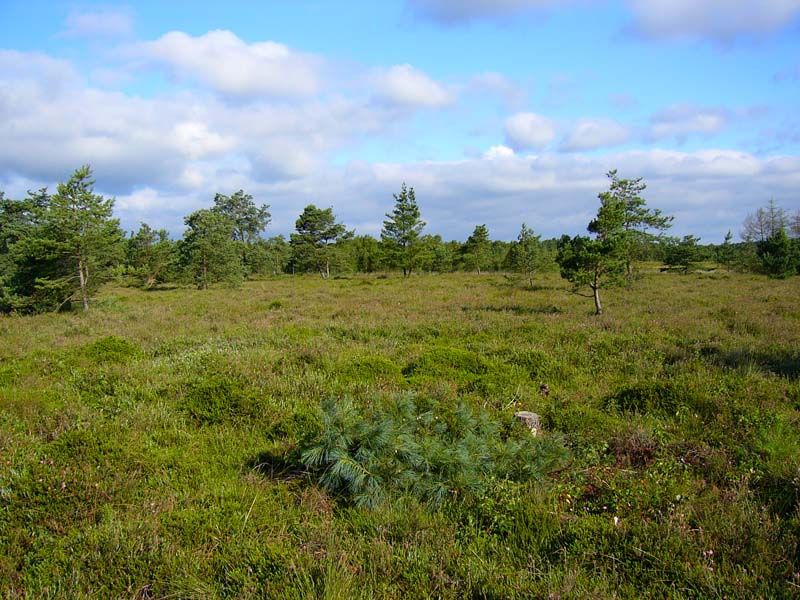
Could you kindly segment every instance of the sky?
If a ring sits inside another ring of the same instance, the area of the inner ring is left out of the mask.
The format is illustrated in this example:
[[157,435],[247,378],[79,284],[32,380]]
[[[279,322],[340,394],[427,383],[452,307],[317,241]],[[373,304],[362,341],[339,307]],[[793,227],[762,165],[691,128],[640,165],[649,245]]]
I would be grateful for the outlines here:
[[115,199],[115,211],[126,231],[145,223],[180,237],[187,213],[212,205],[215,194],[244,190],[269,207],[274,218],[265,235],[288,234],[305,205],[332,206],[337,217],[358,234],[378,235],[403,181],[414,189],[428,232],[463,241],[477,224],[486,224],[493,239],[515,239],[523,221],[544,237],[584,233],[614,168],[622,178],[644,178],[648,206],[675,216],[671,235],[697,234],[706,243],[719,243],[729,229],[738,234],[745,216],[771,200],[793,213],[800,209],[800,0],[446,0],[144,1],[123,3],[49,0],[0,0],[0,190],[17,199],[28,190],[54,186],[84,163],[93,166],[97,192]]

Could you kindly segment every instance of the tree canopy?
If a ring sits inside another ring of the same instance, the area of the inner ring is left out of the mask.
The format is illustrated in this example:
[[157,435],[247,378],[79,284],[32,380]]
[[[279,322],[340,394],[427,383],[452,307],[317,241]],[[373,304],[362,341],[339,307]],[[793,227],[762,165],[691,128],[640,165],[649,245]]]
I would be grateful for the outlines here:
[[317,270],[323,278],[328,278],[330,274],[331,264],[334,254],[332,246],[353,236],[353,232],[347,230],[343,224],[337,223],[332,208],[321,209],[310,203],[296,221],[296,233],[291,234],[290,243],[298,266],[302,270]]

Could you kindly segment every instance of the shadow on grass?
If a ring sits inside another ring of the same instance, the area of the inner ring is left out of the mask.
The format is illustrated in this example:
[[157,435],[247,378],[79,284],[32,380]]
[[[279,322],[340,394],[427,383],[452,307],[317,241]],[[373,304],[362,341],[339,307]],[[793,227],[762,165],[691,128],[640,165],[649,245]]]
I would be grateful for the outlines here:
[[748,349],[730,350],[724,350],[714,347],[705,347],[701,353],[712,362],[730,368],[741,368],[756,367],[776,375],[790,379],[797,379],[800,375],[800,353],[787,351],[773,353],[754,351]]
[[534,307],[515,305],[502,306],[488,305],[489,306],[471,307],[462,307],[462,311],[482,311],[508,313],[519,315],[552,314],[559,314],[563,312],[561,309],[553,305],[538,306]]
[[171,291],[179,289],[185,289],[185,287],[176,285],[161,285],[147,288],[140,288],[145,292],[151,293],[156,292],[162,292]]
[[307,471],[301,463],[297,452],[282,453],[267,451],[260,453],[246,462],[246,467],[264,476],[272,479],[291,480],[296,480],[306,477]]

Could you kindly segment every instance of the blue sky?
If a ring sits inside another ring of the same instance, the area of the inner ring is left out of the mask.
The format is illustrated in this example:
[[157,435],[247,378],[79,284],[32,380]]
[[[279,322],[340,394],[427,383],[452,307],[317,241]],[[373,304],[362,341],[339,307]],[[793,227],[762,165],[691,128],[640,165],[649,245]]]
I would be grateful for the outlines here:
[[729,228],[737,232],[745,216],[771,199],[794,213],[800,203],[800,0],[446,0],[246,2],[145,2],[113,3],[1,0],[0,15],[0,188],[12,197],[67,178],[74,168],[87,162],[94,167],[98,191],[116,198],[117,213],[128,230],[143,221],[181,235],[184,215],[210,204],[215,193],[243,188],[271,207],[274,220],[267,234],[289,233],[300,210],[309,203],[332,207],[340,218],[360,233],[376,234],[403,180],[414,187],[430,232],[463,240],[478,223],[486,223],[495,239],[513,239],[523,221],[547,237],[582,232],[597,207],[597,193],[607,187],[605,173],[615,167],[623,177],[645,177],[648,204],[675,216],[674,235],[697,234],[706,242],[718,242]]

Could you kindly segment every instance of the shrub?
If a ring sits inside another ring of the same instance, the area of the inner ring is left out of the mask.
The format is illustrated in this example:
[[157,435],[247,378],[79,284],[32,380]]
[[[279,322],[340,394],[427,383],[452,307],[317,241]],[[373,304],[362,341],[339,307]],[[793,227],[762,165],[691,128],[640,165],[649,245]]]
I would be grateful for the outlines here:
[[360,408],[348,399],[329,399],[322,405],[322,431],[302,443],[301,460],[314,474],[324,488],[343,495],[359,506],[376,506],[393,494],[407,494],[434,505],[439,505],[450,499],[471,499],[495,479],[521,481],[542,476],[565,458],[566,450],[556,438],[535,438],[521,426],[505,428],[485,411],[475,411],[462,404],[449,412],[426,406],[409,395],[373,403],[370,408]]
[[87,356],[98,362],[106,362],[123,363],[142,354],[140,348],[132,342],[123,338],[112,335],[100,339],[88,345],[85,349]]
[[212,424],[228,421],[249,414],[253,405],[252,397],[245,385],[238,379],[229,375],[212,373],[191,383],[185,397],[184,406],[192,418],[203,424]]

